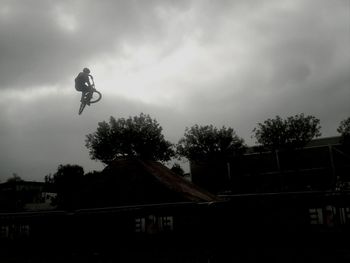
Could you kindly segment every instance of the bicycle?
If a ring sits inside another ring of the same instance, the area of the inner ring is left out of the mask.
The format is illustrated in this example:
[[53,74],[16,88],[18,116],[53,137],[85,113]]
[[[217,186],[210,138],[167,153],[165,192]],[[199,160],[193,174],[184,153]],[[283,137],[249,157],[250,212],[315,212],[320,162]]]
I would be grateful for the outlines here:
[[[91,105],[89,104],[95,103],[101,100],[102,96],[102,94],[98,91],[95,89],[95,85],[93,79],[94,78],[91,78],[92,82],[92,87],[90,91],[86,92],[86,93],[82,99],[78,112],[80,116],[86,105]],[[95,93],[97,96],[98,97],[94,98],[93,97]]]

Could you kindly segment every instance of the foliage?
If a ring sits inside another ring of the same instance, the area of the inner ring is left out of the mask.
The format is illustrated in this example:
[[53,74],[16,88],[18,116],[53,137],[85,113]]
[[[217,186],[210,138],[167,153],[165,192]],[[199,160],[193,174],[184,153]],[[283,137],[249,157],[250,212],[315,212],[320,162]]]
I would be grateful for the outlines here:
[[179,140],[177,147],[177,153],[181,156],[185,157],[192,161],[196,161],[215,160],[219,159],[224,160],[231,156],[240,154],[244,152],[246,148],[245,144],[243,139],[238,137],[235,132],[232,128],[226,128],[224,125],[220,130],[212,125],[208,125],[204,126],[195,125],[190,128],[186,128],[185,132],[184,137]]
[[63,165],[62,164],[58,166],[57,172],[53,176],[49,175],[45,176],[45,181],[47,184],[51,184],[53,189],[57,192],[57,197],[54,203],[56,205],[61,209],[72,209],[76,204],[76,197],[79,193],[79,190],[81,186],[82,181],[84,177],[84,170],[81,166],[77,165],[69,165],[71,164]]
[[273,150],[282,149],[294,149],[303,147],[314,138],[321,136],[320,130],[321,128],[319,119],[318,119],[313,116],[304,116],[304,114],[294,115],[286,119],[282,119],[279,115],[274,119],[268,119],[263,122],[265,123],[258,123],[258,127],[254,128],[253,131],[255,137],[258,143],[269,149]]
[[342,142],[345,144],[349,145],[350,143],[350,117],[341,121],[339,127],[337,129],[338,132],[340,133]]
[[170,170],[177,174],[177,175],[184,176],[185,173],[180,164],[176,163],[174,163]]
[[86,146],[89,150],[90,155],[92,159],[99,160],[106,164],[108,164],[116,158],[133,157],[144,159],[160,161],[168,161],[174,154],[171,143],[165,140],[162,134],[162,128],[157,122],[148,115],[142,113],[138,116],[127,118],[129,119],[122,118],[116,119],[110,116],[109,124],[105,121],[98,123],[98,127],[95,132],[86,136]]
[[57,171],[53,176],[52,180],[57,186],[58,187],[66,187],[68,182],[70,186],[73,185],[77,185],[83,177],[84,175],[84,170],[81,166],[68,164],[64,165],[60,164],[62,165],[59,165]]
[[8,182],[22,182],[23,180],[18,174],[14,173],[13,172],[12,177],[8,178],[7,181]]

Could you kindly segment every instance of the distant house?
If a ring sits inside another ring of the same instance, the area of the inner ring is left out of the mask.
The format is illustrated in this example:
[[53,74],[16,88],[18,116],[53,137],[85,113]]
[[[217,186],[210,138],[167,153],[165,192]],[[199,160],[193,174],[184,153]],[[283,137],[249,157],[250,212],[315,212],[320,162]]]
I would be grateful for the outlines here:
[[53,204],[54,199],[57,197],[57,193],[49,192],[41,192],[40,198],[36,200],[33,202],[26,203],[24,206],[24,210],[29,211],[35,211],[50,210],[55,209],[55,206]]
[[102,171],[101,174],[96,175],[92,178],[86,178],[86,182],[81,191],[81,206],[85,208],[90,207],[101,207],[112,206],[131,205],[154,204],[180,202],[208,202],[221,200],[217,196],[199,187],[171,171],[170,169],[158,162],[152,161],[144,161],[136,159],[128,159],[124,160],[117,160],[113,162]]
[[47,193],[45,189],[45,183],[41,182],[24,181],[10,181],[0,184],[0,211],[18,211],[31,210],[54,209],[51,205],[51,197],[55,193]]

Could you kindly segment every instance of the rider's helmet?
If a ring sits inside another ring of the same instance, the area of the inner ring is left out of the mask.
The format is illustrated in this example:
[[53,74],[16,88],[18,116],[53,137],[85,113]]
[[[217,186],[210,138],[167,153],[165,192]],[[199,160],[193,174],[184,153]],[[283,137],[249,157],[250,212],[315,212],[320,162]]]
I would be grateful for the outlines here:
[[89,74],[90,72],[91,71],[87,68],[85,68],[84,67],[83,72]]

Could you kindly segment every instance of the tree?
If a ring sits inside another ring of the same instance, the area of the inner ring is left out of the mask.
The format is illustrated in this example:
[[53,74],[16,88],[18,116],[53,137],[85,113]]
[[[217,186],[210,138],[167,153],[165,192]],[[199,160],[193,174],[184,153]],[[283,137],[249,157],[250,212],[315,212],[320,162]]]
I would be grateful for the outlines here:
[[256,139],[259,144],[271,150],[289,149],[293,149],[302,148],[309,142],[314,138],[321,136],[320,130],[321,128],[319,119],[318,119],[313,116],[304,116],[304,114],[294,115],[286,119],[282,119],[279,115],[274,119],[268,119],[263,122],[265,123],[258,123],[258,127],[254,128],[253,132]]
[[176,163],[174,163],[170,170],[177,174],[177,175],[184,176],[185,173],[180,164]]
[[[320,130],[321,128],[319,119],[318,119],[313,116],[304,116],[304,114],[300,114],[283,119],[279,116],[276,116],[275,119],[267,119],[262,123],[258,123],[257,127],[252,130],[258,143],[265,148],[272,151],[276,160],[277,169],[281,175],[285,175],[284,172],[286,165],[293,168],[298,174],[300,161],[299,162],[300,155],[297,149],[301,149],[314,138],[321,135]],[[279,181],[280,185],[280,190],[282,191],[286,190],[289,186],[285,184],[284,176],[281,176]]]
[[340,133],[342,142],[343,143],[347,145],[350,145],[350,117],[348,117],[348,118],[341,121],[338,128],[337,129],[338,132]]
[[48,184],[52,184],[52,188],[57,191],[57,197],[54,203],[60,209],[66,209],[71,210],[69,209],[77,208],[79,200],[79,194],[83,178],[84,178],[84,170],[81,166],[77,165],[69,165],[71,164],[63,165],[62,164],[58,166],[57,172],[53,176],[49,175],[45,176],[45,182]]
[[14,173],[13,172],[12,177],[8,178],[7,181],[8,182],[23,182],[23,180],[18,174]]
[[227,128],[224,126],[220,129],[218,129],[212,125],[208,125],[204,126],[195,125],[190,128],[186,128],[185,132],[184,137],[179,140],[177,147],[177,153],[181,156],[185,157],[192,161],[200,161],[226,159],[235,155],[243,153],[245,151],[246,147],[243,139],[238,137],[235,132],[233,128]]
[[174,156],[174,152],[172,148],[172,144],[163,137],[162,132],[162,128],[157,122],[148,115],[142,113],[138,116],[130,117],[127,119],[123,118],[115,119],[114,117],[110,117],[109,124],[105,121],[98,123],[98,127],[95,132],[86,136],[86,146],[92,159],[99,160],[106,164],[108,164],[116,158],[135,157],[142,159],[145,159],[159,161],[168,161]]
[[226,190],[231,182],[230,165],[229,165],[233,158],[242,155],[246,148],[243,139],[237,136],[234,129],[223,126],[220,130],[212,125],[201,126],[195,125],[190,128],[186,128],[184,137],[179,140],[177,147],[177,151],[178,155],[185,157],[190,160],[191,173],[193,182],[198,185],[214,193],[221,191]]

